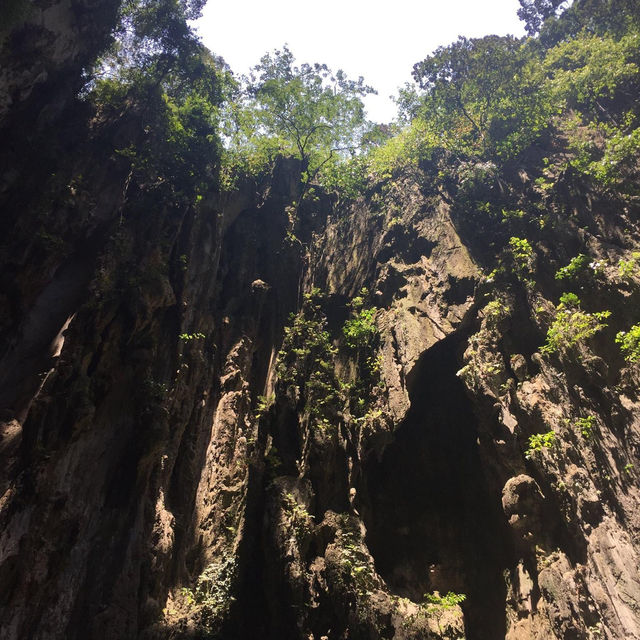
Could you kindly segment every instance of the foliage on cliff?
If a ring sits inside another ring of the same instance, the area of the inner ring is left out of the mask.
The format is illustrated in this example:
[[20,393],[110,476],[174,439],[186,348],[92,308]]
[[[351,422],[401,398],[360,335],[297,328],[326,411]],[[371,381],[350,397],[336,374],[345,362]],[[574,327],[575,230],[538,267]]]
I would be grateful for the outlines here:
[[351,81],[341,69],[334,73],[323,63],[296,65],[292,52],[285,44],[284,49],[265,54],[247,77],[243,77],[236,83],[226,106],[224,131],[227,139],[226,169],[230,181],[240,171],[260,172],[272,164],[277,155],[295,156],[301,163],[301,180],[308,184],[315,182],[322,170],[332,168],[343,159],[355,153],[360,146],[362,137],[368,128],[362,98],[375,90],[365,84],[362,77]]
[[[528,601],[501,578],[532,575],[539,555],[556,568],[558,580],[582,581],[583,558],[575,557],[564,568],[557,558],[581,538],[568,527],[597,526],[605,507],[625,513],[612,485],[633,476],[636,443],[627,432],[623,403],[640,360],[640,101],[640,31],[637,0],[577,0],[567,11],[557,0],[521,0],[530,38],[462,38],[415,64],[413,85],[401,91],[399,122],[376,128],[367,123],[361,101],[370,88],[320,64],[297,66],[288,48],[265,56],[249,78],[239,80],[198,42],[188,25],[201,2],[132,0],[123,4],[112,46],[90,70],[80,99],[90,143],[43,186],[58,199],[41,217],[65,232],[64,238],[23,226],[36,242],[9,248],[24,262],[7,271],[10,280],[30,261],[59,284],[70,271],[92,273],[91,291],[114,304],[87,303],[84,283],[67,303],[53,288],[48,300],[70,319],[53,333],[69,336],[60,365],[56,386],[37,380],[43,403],[23,451],[60,471],[34,480],[43,507],[23,565],[40,567],[60,550],[40,548],[63,512],[69,516],[68,548],[92,548],[86,586],[120,618],[120,603],[131,606],[130,628],[156,623],[166,591],[184,579],[182,623],[198,617],[207,637],[232,616],[283,612],[284,629],[342,630],[358,637],[433,637],[444,637],[444,614],[455,612],[448,636],[462,636],[462,609],[471,616],[484,588],[429,591],[423,604],[393,595],[379,575],[387,549],[398,555],[402,581],[419,569],[418,585],[450,573],[459,581],[494,562],[501,595],[496,620]],[[470,560],[447,570],[450,530],[439,527],[464,501],[476,479],[496,474],[490,499],[498,504],[506,475],[518,490],[536,485],[522,470],[534,472],[559,515],[501,521],[496,528],[523,526],[526,561],[500,564],[485,551],[482,527],[469,537],[469,511],[458,521]],[[83,579],[71,580],[57,560],[46,570],[59,579],[35,584],[27,571],[23,584],[38,604],[55,591],[84,612]],[[117,482],[108,494],[115,507],[102,509],[102,478],[59,463],[58,448],[91,467],[96,449],[78,447],[98,435]],[[98,218],[92,203],[108,191],[92,185],[103,161],[110,167],[105,239],[85,231],[72,214]],[[405,481],[393,495],[411,515],[405,528],[375,506],[377,476]],[[376,461],[413,420],[425,438],[387,474]],[[131,590],[126,598],[93,568],[122,561]],[[539,561],[538,612],[569,588],[545,586]],[[579,485],[599,487],[597,497],[570,498],[568,460]],[[591,613],[572,613],[586,639],[601,622]],[[384,538],[374,563],[375,532],[403,533],[398,545]],[[15,294],[10,309],[20,319],[33,301]],[[438,550],[438,563],[414,562],[427,544]],[[206,513],[195,516],[182,508],[199,500],[205,491]],[[474,474],[476,449],[492,458],[482,473]],[[64,243],[80,256],[60,269]],[[126,510],[119,538],[106,525]],[[97,507],[88,506],[80,477],[88,481]],[[439,497],[418,515],[422,492]],[[78,496],[79,511],[64,511],[66,496]],[[265,507],[279,480],[283,499]],[[208,194],[218,215],[202,215]],[[222,211],[227,201],[237,205],[237,218]],[[39,287],[20,276],[15,289]],[[538,614],[534,608],[519,610],[521,620]],[[415,448],[415,469],[402,463]],[[38,217],[32,199],[24,219]],[[294,601],[279,597],[295,584]],[[219,193],[242,184],[243,194]],[[621,555],[618,567],[638,566]],[[143,569],[128,565],[137,554]],[[126,411],[132,422],[113,419]]]
[[228,73],[222,61],[216,58],[199,42],[187,21],[198,16],[204,2],[197,0],[192,1],[164,0],[156,2],[132,0],[122,4],[118,25],[112,45],[96,63],[83,93],[96,111],[97,131],[120,119],[130,119],[136,123],[136,133],[114,147],[114,153],[130,160],[131,178],[146,191],[157,191],[159,197],[187,203],[196,201],[206,191],[217,185],[221,149],[219,131],[220,111],[228,84]]

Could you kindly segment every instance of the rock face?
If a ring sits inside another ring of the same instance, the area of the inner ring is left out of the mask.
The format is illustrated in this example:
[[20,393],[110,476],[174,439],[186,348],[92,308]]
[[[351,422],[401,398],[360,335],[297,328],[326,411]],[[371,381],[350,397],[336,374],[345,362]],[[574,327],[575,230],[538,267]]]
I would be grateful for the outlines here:
[[[95,54],[114,21],[112,3],[51,3],[22,18],[15,33],[29,39],[35,61],[15,61],[3,48],[0,113],[6,132],[40,113],[34,139],[67,149],[69,161],[47,157],[28,173],[35,149],[9,145],[2,151],[0,275],[0,635],[6,639],[315,638],[465,638],[469,640],[640,639],[639,498],[640,407],[637,364],[627,364],[612,347],[612,333],[555,354],[540,354],[556,293],[552,267],[570,255],[578,236],[602,262],[599,287],[586,287],[583,296],[593,308],[612,309],[620,327],[630,325],[640,297],[638,274],[620,280],[613,264],[639,247],[638,211],[577,197],[566,204],[579,211],[579,220],[559,217],[537,239],[537,250],[552,266],[533,265],[538,284],[515,276],[496,283],[486,276],[492,227],[477,234],[476,219],[462,214],[451,195],[430,190],[421,171],[404,172],[345,205],[324,194],[298,204],[300,165],[283,159],[260,181],[247,181],[230,194],[211,189],[198,203],[151,202],[141,186],[129,189],[127,164],[72,127],[78,114],[71,98],[80,70]],[[70,78],[55,94],[44,88],[62,74]],[[109,135],[126,135],[133,125],[124,118]],[[55,140],[43,125],[56,121]],[[85,175],[81,187],[75,182],[80,164]]]

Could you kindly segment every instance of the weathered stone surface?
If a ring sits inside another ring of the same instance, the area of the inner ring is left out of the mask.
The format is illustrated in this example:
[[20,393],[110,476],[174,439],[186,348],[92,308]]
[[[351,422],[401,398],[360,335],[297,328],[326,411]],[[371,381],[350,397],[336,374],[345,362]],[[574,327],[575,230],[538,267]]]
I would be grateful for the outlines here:
[[[489,239],[474,233],[446,194],[426,190],[417,167],[376,186],[356,202],[342,203],[326,193],[297,205],[301,163],[281,158],[260,183],[246,179],[234,193],[208,192],[197,205],[162,203],[150,211],[136,188],[129,190],[126,164],[82,143],[69,111],[84,66],[90,63],[113,24],[116,2],[38,2],[11,36],[19,61],[3,41],[0,78],[0,126],[14,141],[29,120],[36,148],[19,155],[13,142],[1,151],[0,204],[10,205],[1,223],[0,364],[0,632],[3,639],[144,638],[148,640],[186,637],[399,640],[467,637],[471,640],[640,640],[639,513],[640,398],[638,370],[597,339],[553,356],[540,351],[556,293],[543,271],[537,288],[514,277],[502,290],[481,269]],[[568,255],[577,235],[609,263],[600,276],[620,326],[631,326],[640,298],[638,282],[620,284],[614,265],[621,250],[630,250],[638,222],[605,219],[586,200],[566,204],[599,227],[576,229],[570,219],[540,229],[539,250],[549,257],[558,246]],[[310,299],[321,319],[310,326],[325,351],[314,360],[308,343],[290,345],[309,371],[277,373],[286,330]],[[376,325],[367,344],[346,346],[343,331],[358,296]],[[26,170],[56,122],[62,127],[47,161],[30,176]],[[51,176],[58,147],[76,155]],[[112,134],[126,140],[136,123],[122,120]],[[73,183],[77,161],[89,177],[82,189]],[[592,290],[593,308],[605,308]]]

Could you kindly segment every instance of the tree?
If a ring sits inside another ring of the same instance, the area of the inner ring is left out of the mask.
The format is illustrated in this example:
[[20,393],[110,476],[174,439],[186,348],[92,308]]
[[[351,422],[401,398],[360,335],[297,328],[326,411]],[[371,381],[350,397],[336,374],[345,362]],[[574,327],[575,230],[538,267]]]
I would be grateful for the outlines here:
[[514,155],[533,139],[547,120],[545,97],[539,90],[543,79],[540,72],[536,71],[534,58],[521,41],[510,36],[488,36],[480,39],[460,38],[450,46],[438,48],[433,54],[414,66],[413,77],[424,94],[417,97],[405,88],[401,100],[401,106],[405,112],[418,114],[432,124],[432,129],[440,132],[443,146],[458,153],[483,153],[488,151],[501,155]]
[[84,97],[96,108],[95,128],[119,127],[128,119],[137,124],[126,129],[130,136],[118,135],[116,153],[130,161],[131,170],[127,185],[132,181],[147,192],[162,193],[164,198],[194,200],[218,180],[220,154],[219,113],[226,91],[228,73],[223,62],[214,56],[200,43],[187,21],[198,16],[204,0],[128,0],[122,5],[119,24],[111,47],[98,62],[90,80],[84,91]]
[[426,93],[432,109],[439,112],[445,111],[459,115],[466,119],[476,134],[483,135],[486,130],[491,105],[499,100],[507,85],[512,79],[519,56],[520,42],[512,37],[489,36],[481,39],[468,39],[462,36],[452,45],[438,48],[433,55],[414,65],[413,78]]
[[362,98],[375,90],[365,85],[362,77],[350,81],[341,69],[334,74],[325,64],[304,64],[295,67],[293,55],[286,45],[282,49],[263,56],[248,78],[243,78],[232,119],[234,128],[230,133],[232,146],[249,151],[268,146],[272,152],[292,155],[300,159],[304,180],[309,183],[327,162],[336,157],[345,157],[356,152],[367,126]]
[[189,61],[200,57],[203,47],[187,21],[198,18],[205,0],[125,0],[121,6],[113,44],[98,63],[96,71],[98,76],[122,76],[130,69],[140,70],[159,76],[171,72],[180,72],[187,76],[194,70],[188,66]]
[[611,122],[612,118],[607,105],[621,111],[632,107],[638,96],[638,36],[634,31],[618,39],[608,34],[599,37],[584,30],[576,36],[562,42],[548,51],[543,65],[551,78],[551,87],[557,100],[564,100],[570,108],[578,109],[585,114],[600,117]]
[[567,0],[518,0],[521,6],[517,13],[518,17],[525,22],[525,29],[530,36],[537,34],[546,20],[557,15],[563,7],[567,5]]
[[638,29],[640,25],[640,0],[575,0],[572,4],[558,16],[558,20],[547,20],[540,28],[539,41],[546,49],[577,36],[583,32],[601,36],[607,34],[618,38],[629,34],[633,28]]

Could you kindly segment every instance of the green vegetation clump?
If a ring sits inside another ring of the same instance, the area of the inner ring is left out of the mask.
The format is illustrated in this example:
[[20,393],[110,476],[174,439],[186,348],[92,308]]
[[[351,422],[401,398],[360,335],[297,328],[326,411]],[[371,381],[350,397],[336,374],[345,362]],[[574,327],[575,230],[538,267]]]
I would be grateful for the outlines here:
[[276,368],[279,379],[288,384],[304,385],[305,381],[318,365],[321,369],[325,369],[337,351],[332,345],[329,333],[326,329],[326,319],[319,303],[323,296],[320,290],[315,289],[304,296],[304,302],[301,311],[297,314],[292,314],[290,318],[291,324],[285,328],[283,346],[279,353]]
[[511,237],[509,240],[509,245],[513,260],[515,273],[519,278],[523,280],[530,276],[533,270],[535,255],[532,247],[529,241],[525,238]]
[[370,344],[377,334],[377,329],[375,323],[376,307],[365,309],[361,309],[354,318],[347,320],[343,328],[343,333],[347,346],[352,349],[356,349],[364,347]]
[[459,605],[466,600],[466,594],[459,594],[449,591],[448,593],[442,596],[436,592],[424,595],[426,603],[447,609],[449,609]]
[[593,435],[594,430],[596,426],[596,418],[591,415],[585,417],[581,417],[576,420],[575,426],[580,432],[582,436],[586,439],[590,439]]
[[326,428],[334,423],[339,413],[348,407],[356,420],[366,415],[370,410],[370,400],[375,387],[381,385],[381,356],[375,352],[378,330],[375,324],[376,307],[363,308],[368,293],[365,288],[351,302],[353,317],[343,325],[342,334],[347,348],[355,353],[357,373],[353,381],[346,382],[339,379],[335,372],[335,358],[338,352],[326,327],[326,318],[322,309],[323,294],[317,289],[313,289],[305,298],[301,311],[291,317],[291,323],[285,330],[283,345],[278,355],[276,370],[279,380],[288,387],[296,389],[305,399],[306,410],[318,428]]
[[309,413],[319,426],[327,428],[344,402],[340,383],[334,371],[334,358],[338,349],[333,346],[330,335],[326,328],[326,319],[321,304],[324,294],[317,288],[304,295],[304,302],[300,313],[291,315],[291,323],[286,329],[282,348],[277,355],[276,372],[279,378],[286,386],[296,388],[304,395]]
[[375,589],[377,585],[374,568],[371,563],[370,558],[363,550],[360,545],[356,535],[347,530],[341,533],[339,540],[340,547],[341,567],[346,574],[348,580],[354,587],[360,597],[365,598],[369,597]]
[[287,492],[283,498],[284,508],[289,520],[289,524],[299,545],[312,532],[314,516],[309,513],[305,507],[298,502],[293,494]]
[[198,611],[199,624],[209,632],[218,632],[221,621],[225,618],[234,599],[232,594],[237,574],[237,562],[235,557],[230,554],[224,556],[221,560],[208,565],[198,578],[194,589],[182,588],[182,593],[189,605]]
[[438,630],[438,637],[447,638],[459,638],[459,634],[456,629],[446,622],[446,613],[461,605],[466,599],[466,595],[457,593],[450,591],[445,595],[441,595],[437,592],[424,594],[424,602],[421,604],[417,614],[411,618],[419,618],[435,620]]
[[610,34],[594,34],[585,30],[551,48],[545,58],[544,67],[552,75],[550,89],[555,99],[590,115],[596,111],[607,113],[602,101],[613,98],[627,83],[634,80],[638,72],[638,66],[633,60],[637,53],[638,44],[636,33],[632,32],[620,38]]
[[631,279],[638,271],[638,264],[640,260],[640,252],[633,252],[631,257],[627,260],[621,258],[618,263],[618,274],[620,278],[627,280]]
[[201,332],[196,332],[194,333],[182,333],[178,335],[179,339],[187,342],[192,341],[198,340],[202,340],[206,338],[205,334]]
[[482,311],[483,315],[487,318],[487,322],[491,327],[495,327],[497,323],[509,317],[512,310],[508,303],[500,299],[494,299],[485,306]]
[[617,333],[615,340],[620,347],[626,361],[632,363],[640,361],[640,324],[635,324],[627,331],[621,331]]
[[561,296],[559,304],[556,308],[554,319],[548,330],[546,343],[539,349],[542,353],[547,354],[567,352],[571,348],[596,334],[607,326],[606,319],[611,315],[611,311],[604,311],[589,313],[580,309],[580,299],[574,293],[566,293]]
[[275,401],[275,393],[268,396],[260,395],[257,399],[257,403],[255,411],[255,415],[256,419],[260,419],[264,415],[266,414],[273,405]]
[[570,261],[568,265],[559,269],[555,275],[555,279],[560,280],[567,279],[571,280],[575,279],[587,271],[591,260],[586,254],[579,254]]
[[535,452],[542,451],[543,448],[550,448],[555,444],[556,438],[554,431],[552,430],[546,433],[530,435],[528,442],[529,446],[525,453],[525,458],[530,459]]
[[351,414],[356,419],[356,423],[363,423],[362,419],[367,415],[371,417],[375,414],[375,409],[371,408],[370,403],[375,388],[384,386],[381,376],[382,364],[382,357],[376,350],[379,337],[379,331],[375,322],[377,307],[364,308],[365,301],[369,294],[368,289],[364,288],[351,301],[352,317],[346,321],[342,328],[342,333],[346,347],[355,355],[355,362],[357,369],[354,380],[343,384]]

